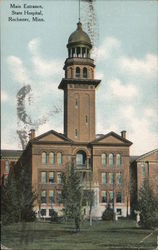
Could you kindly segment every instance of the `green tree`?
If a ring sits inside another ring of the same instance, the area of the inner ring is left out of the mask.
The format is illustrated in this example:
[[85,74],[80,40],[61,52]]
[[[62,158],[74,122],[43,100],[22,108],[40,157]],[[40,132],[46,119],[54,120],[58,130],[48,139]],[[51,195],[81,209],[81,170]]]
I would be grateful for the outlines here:
[[76,231],[80,231],[81,218],[82,210],[82,188],[80,182],[80,176],[78,172],[74,170],[74,165],[72,164],[69,171],[63,175],[63,193],[62,191],[63,202],[65,214],[66,221],[68,219],[73,219],[75,224]]
[[2,193],[1,191],[2,196],[1,200],[2,204],[2,222],[6,224],[15,222],[24,221],[33,221],[35,218],[35,213],[33,210],[33,205],[36,198],[36,196],[34,192],[32,192],[31,180],[27,174],[22,168],[17,170],[15,165],[14,167],[12,167],[10,171],[7,179],[3,185],[2,186]]
[[158,220],[157,216],[158,212],[158,199],[157,195],[154,194],[149,184],[148,180],[147,179],[144,183],[143,187],[140,189],[138,201],[138,209],[140,212],[140,224],[145,228],[150,228],[158,225]]

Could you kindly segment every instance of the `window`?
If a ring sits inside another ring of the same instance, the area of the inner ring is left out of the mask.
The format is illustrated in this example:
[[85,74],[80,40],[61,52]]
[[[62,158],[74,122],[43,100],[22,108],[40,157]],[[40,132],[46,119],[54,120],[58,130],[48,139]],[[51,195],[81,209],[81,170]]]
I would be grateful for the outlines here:
[[116,202],[118,203],[122,203],[122,193],[121,192],[117,192],[116,197]]
[[57,174],[57,182],[58,184],[62,184],[62,174],[63,173],[59,172]]
[[141,165],[142,171],[142,176],[145,177],[145,164],[143,164]]
[[114,192],[113,191],[109,191],[109,202],[113,202],[114,200]]
[[114,173],[109,173],[109,181],[110,185],[113,185],[114,183]]
[[9,173],[10,166],[9,165],[9,161],[7,161],[9,160],[5,161],[5,172]]
[[88,125],[88,116],[86,114],[86,125]]
[[120,187],[122,184],[122,173],[118,173],[117,176],[117,183]]
[[104,152],[101,156],[102,160],[102,165],[105,166],[106,166],[107,162],[107,157],[105,153]]
[[75,107],[77,110],[78,106],[78,99],[76,99],[75,102]]
[[116,211],[118,215],[122,215],[122,209],[116,209]]
[[61,165],[62,163],[62,155],[59,151],[59,153],[57,153],[57,161],[58,165]]
[[46,190],[42,191],[41,196],[41,203],[47,204],[46,203],[46,191],[44,191]]
[[54,173],[55,172],[49,172],[49,183],[52,184],[55,182]]
[[102,199],[102,203],[106,203],[107,201],[107,192],[106,191],[102,191],[101,195]]
[[49,209],[49,216],[52,216],[54,213],[54,209]]
[[42,155],[42,162],[43,164],[47,164],[48,162],[48,158],[46,152],[43,152]]
[[62,192],[61,191],[57,191],[57,202],[60,204],[62,201]]
[[74,69],[70,68],[70,78],[73,78],[73,70]]
[[102,183],[103,185],[107,184],[107,174],[106,173],[102,173]]
[[83,69],[83,78],[87,78],[88,74],[87,72],[87,68],[85,66]]
[[79,130],[75,129],[75,136],[77,139],[78,135],[78,131]]
[[46,209],[41,209],[40,212],[42,217],[45,216],[46,216]]
[[109,165],[112,166],[114,165],[114,155],[113,154],[109,154]]
[[120,166],[122,163],[122,158],[120,154],[117,154],[116,157],[116,162],[117,166]]
[[76,78],[80,78],[80,68],[78,66],[76,69]]
[[55,156],[54,152],[51,152],[49,155],[49,160],[50,164],[54,165],[55,163]]
[[76,164],[79,165],[86,165],[86,159],[87,157],[85,152],[81,150],[77,152],[76,159]]
[[82,57],[86,57],[86,52],[85,48],[82,48]]
[[51,204],[54,203],[54,191],[53,190],[49,190],[49,201]]
[[41,183],[44,184],[47,182],[47,173],[45,172],[41,172]]

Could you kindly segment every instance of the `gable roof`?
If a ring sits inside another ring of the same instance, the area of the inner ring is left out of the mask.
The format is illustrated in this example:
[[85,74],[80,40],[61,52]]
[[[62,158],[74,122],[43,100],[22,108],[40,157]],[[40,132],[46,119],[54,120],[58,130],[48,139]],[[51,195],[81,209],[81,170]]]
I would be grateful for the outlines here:
[[[52,142],[50,141],[54,142],[58,142],[71,143],[72,141],[64,135],[61,133],[59,133],[54,130],[49,130],[51,131],[48,131],[44,133],[39,136],[36,137],[29,141],[32,143],[45,142],[49,142],[47,141]],[[48,139],[49,137],[49,141]]]
[[154,149],[154,150],[148,152],[138,157],[136,160],[137,161],[141,160],[155,153],[156,152],[158,152],[158,149]]
[[117,142],[118,140],[117,144],[127,145],[129,146],[133,144],[132,142],[126,139],[112,131],[108,133],[104,135],[103,135],[96,139],[91,142],[91,144],[105,144],[109,145],[111,144],[115,144],[115,142],[110,142],[107,140],[106,142],[106,139],[108,139],[108,137],[112,137],[116,139]]

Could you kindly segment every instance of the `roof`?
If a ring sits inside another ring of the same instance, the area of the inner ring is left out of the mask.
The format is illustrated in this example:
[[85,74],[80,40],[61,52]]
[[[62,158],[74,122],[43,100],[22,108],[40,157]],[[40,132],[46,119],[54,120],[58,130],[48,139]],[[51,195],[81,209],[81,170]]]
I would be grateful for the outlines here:
[[41,135],[36,137],[29,141],[33,143],[36,142],[37,142],[44,137],[48,135],[52,134],[64,140],[65,142],[70,143],[73,141],[71,140],[64,135],[64,134],[56,132],[55,130],[50,130],[45,133],[41,134]]
[[1,157],[4,158],[19,158],[21,155],[23,151],[24,150],[14,150],[2,149],[1,152]]
[[151,155],[156,152],[158,152],[158,149],[154,149],[154,150],[148,152],[138,157],[136,160],[137,161],[141,160],[146,157]]
[[97,143],[97,144],[105,138],[111,136],[113,136],[118,139],[125,143],[125,144],[130,146],[131,144],[132,146],[132,142],[126,139],[112,131],[108,133],[102,136],[101,136],[90,143],[93,144]]
[[82,30],[82,23],[80,22],[77,23],[77,27],[76,31],[73,32],[70,36],[68,40],[68,43],[67,47],[71,46],[71,45],[79,43],[82,44],[89,45],[87,46],[92,47],[90,38],[89,37],[87,33]]

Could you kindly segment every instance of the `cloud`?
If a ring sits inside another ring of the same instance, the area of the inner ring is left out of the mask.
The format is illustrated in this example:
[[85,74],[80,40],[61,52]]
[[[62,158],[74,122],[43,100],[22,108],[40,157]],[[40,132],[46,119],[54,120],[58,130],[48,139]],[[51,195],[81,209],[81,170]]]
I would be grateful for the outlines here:
[[113,79],[108,82],[108,86],[110,86],[112,91],[112,94],[118,97],[123,98],[121,97],[126,98],[132,98],[138,95],[138,91],[136,87],[134,86],[136,85],[131,84],[123,85],[119,79]]
[[104,77],[104,73],[99,71],[96,71],[95,78],[98,79],[102,80]]
[[9,98],[7,92],[6,92],[2,90],[1,91],[1,101],[4,102],[8,101]]
[[20,58],[19,58],[15,56],[9,56],[7,59],[7,61],[10,67],[10,69],[14,77],[17,82],[23,85],[24,84],[29,84],[30,82],[29,74],[27,70],[24,66],[23,63]]
[[100,61],[104,60],[110,57],[114,50],[116,50],[120,48],[120,41],[114,37],[107,37],[103,42],[100,47],[96,48],[96,46],[93,50],[92,57],[96,58],[99,62]]
[[125,56],[120,58],[119,61],[119,65],[121,69],[129,73],[136,74],[143,74],[151,77],[156,76],[156,75],[158,71],[158,60],[157,56],[151,54],[147,54],[144,58],[144,59],[133,58],[125,57]]
[[150,120],[143,116],[137,115],[137,113],[133,106],[128,106],[124,108],[122,108],[119,112],[121,113],[125,120],[126,121],[130,124],[128,129],[126,130],[129,131],[129,137],[133,144],[132,149],[131,147],[132,154],[138,154],[136,155],[142,154],[151,150],[157,147],[158,147],[157,139],[157,135],[158,131],[153,132],[150,128]]
[[33,38],[28,44],[29,51],[32,53],[32,61],[34,69],[34,72],[38,75],[45,78],[48,77],[56,75],[61,75],[63,71],[62,69],[63,63],[63,61],[59,60],[50,60],[42,58],[41,54],[40,53],[40,39],[38,38]]

